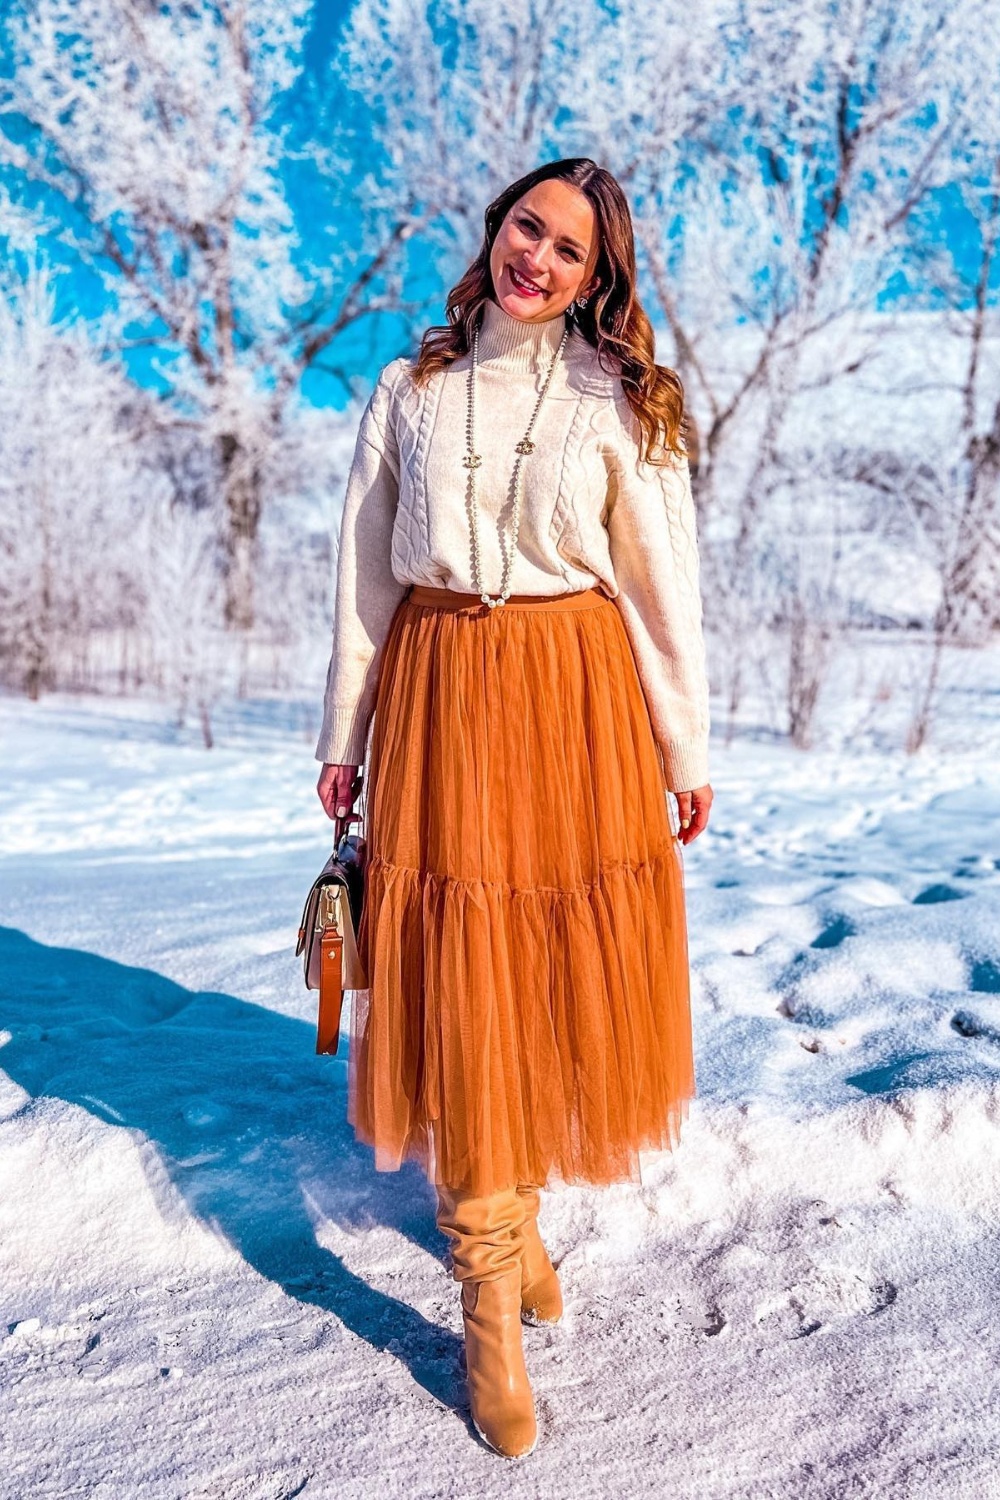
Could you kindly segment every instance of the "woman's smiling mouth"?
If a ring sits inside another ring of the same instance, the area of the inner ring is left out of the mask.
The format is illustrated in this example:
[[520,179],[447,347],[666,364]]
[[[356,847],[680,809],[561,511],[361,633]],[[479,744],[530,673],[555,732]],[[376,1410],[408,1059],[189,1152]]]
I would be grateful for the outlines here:
[[548,294],[545,290],[516,271],[513,266],[507,265],[508,274],[516,290],[523,295],[530,296],[543,296]]

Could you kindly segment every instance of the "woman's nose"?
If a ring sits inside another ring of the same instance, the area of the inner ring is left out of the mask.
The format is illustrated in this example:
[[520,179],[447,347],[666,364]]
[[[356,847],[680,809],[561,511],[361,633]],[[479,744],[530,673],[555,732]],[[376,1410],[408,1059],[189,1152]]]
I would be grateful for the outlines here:
[[541,275],[548,269],[549,248],[544,242],[540,242],[535,245],[526,249],[524,258],[533,275]]

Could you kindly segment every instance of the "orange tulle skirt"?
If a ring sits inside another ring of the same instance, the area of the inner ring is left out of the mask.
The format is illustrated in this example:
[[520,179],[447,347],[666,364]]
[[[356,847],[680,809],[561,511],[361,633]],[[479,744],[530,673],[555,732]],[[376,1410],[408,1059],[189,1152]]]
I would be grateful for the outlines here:
[[430,1180],[483,1195],[522,1182],[593,1183],[640,1180],[639,1150],[672,1147],[694,1086],[681,845],[673,832],[651,722],[623,621],[615,603],[597,588],[555,597],[514,596],[500,609],[447,589],[412,586],[392,618],[380,667],[365,794],[368,859],[365,904],[358,937],[370,987],[353,995],[348,1075],[348,1119],[383,1171],[416,1159]]

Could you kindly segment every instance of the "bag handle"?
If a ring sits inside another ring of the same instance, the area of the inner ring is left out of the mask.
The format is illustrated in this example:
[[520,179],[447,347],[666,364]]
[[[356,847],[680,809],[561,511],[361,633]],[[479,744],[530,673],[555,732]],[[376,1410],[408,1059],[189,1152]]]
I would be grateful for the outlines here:
[[366,820],[367,804],[367,778],[362,767],[362,773],[351,782],[351,801],[361,794],[361,806],[359,810],[351,810],[343,817],[334,817],[334,854],[338,854],[343,838],[348,834],[348,825],[353,822],[358,822],[362,825],[360,831],[363,835]]

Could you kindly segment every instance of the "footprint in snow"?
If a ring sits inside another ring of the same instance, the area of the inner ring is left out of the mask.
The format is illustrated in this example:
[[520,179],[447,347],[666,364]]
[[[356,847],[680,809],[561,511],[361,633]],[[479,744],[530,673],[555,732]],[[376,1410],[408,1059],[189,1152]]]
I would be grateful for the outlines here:
[[936,904],[964,899],[967,893],[944,883],[936,883],[927,888],[914,897],[913,904],[919,905],[930,904]]
[[38,1317],[30,1317],[7,1325],[7,1335],[0,1345],[0,1356],[22,1358],[31,1362],[76,1359],[82,1358],[92,1353],[100,1344],[101,1334],[88,1323],[69,1323],[46,1327]]
[[960,1010],[953,1015],[950,1022],[951,1028],[964,1038],[984,1040],[995,1045],[1000,1045],[1000,1030],[981,1019],[971,1012],[966,1010]]
[[830,949],[838,947],[849,937],[855,935],[857,928],[845,915],[838,915],[813,940],[809,947],[816,949]]
[[706,1305],[704,1301],[694,1296],[678,1296],[676,1303],[676,1310],[679,1321],[696,1333],[708,1337],[714,1337],[721,1333],[727,1325],[726,1319],[717,1305],[713,1304]]
[[973,993],[1000,994],[1000,963],[990,957],[974,961],[971,968],[969,988]]
[[857,1316],[874,1317],[894,1304],[898,1296],[898,1287],[888,1279],[873,1279],[861,1272],[833,1269],[816,1274],[815,1278],[797,1285],[761,1304],[754,1315],[758,1325],[770,1323],[779,1335],[789,1339],[809,1337],[836,1320]]

